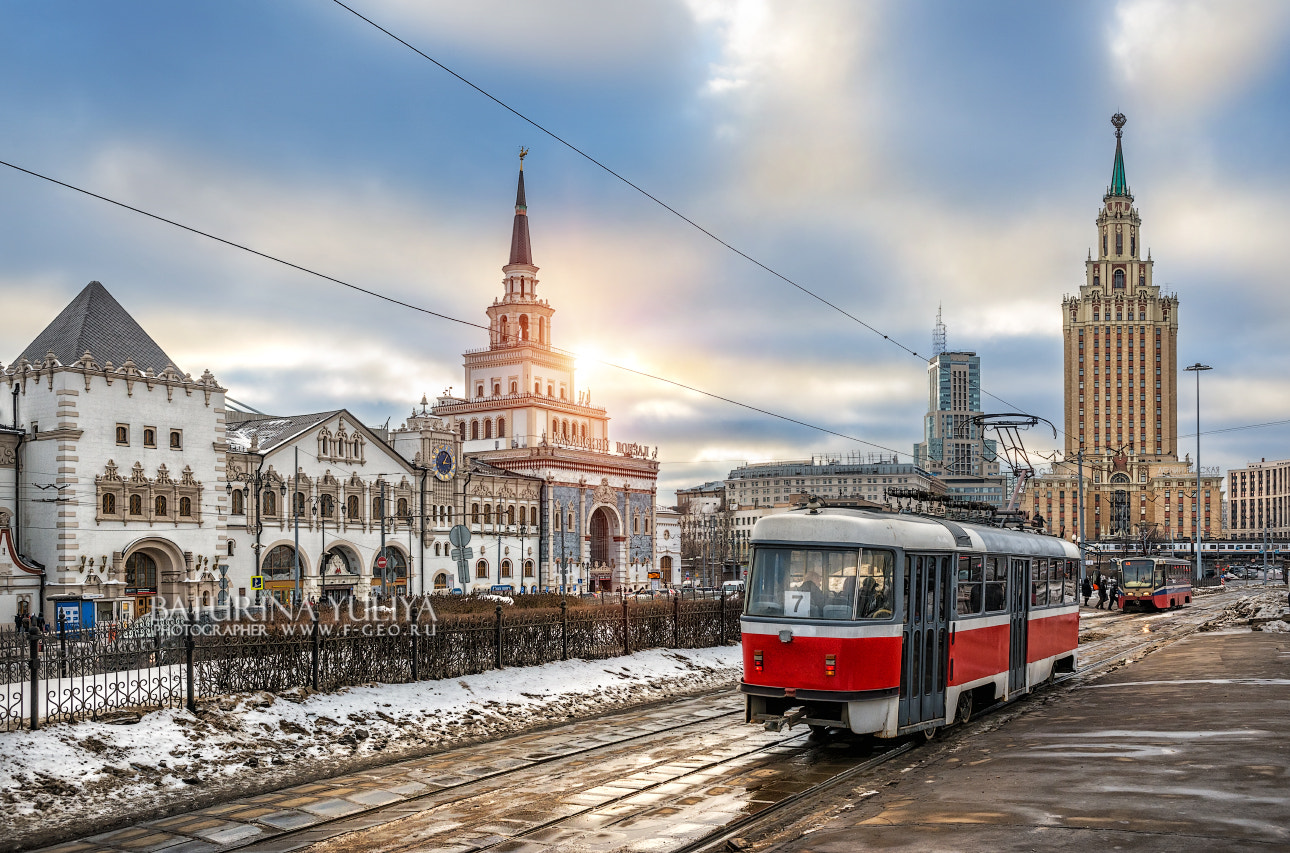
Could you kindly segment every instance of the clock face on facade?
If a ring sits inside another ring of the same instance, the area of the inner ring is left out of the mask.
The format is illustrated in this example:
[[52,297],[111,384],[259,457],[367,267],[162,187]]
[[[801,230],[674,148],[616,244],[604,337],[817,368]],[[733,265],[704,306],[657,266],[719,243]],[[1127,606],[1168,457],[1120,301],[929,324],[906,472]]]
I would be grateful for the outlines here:
[[446,445],[440,445],[435,448],[433,462],[434,476],[441,481],[451,480],[456,470],[456,460],[450,447]]

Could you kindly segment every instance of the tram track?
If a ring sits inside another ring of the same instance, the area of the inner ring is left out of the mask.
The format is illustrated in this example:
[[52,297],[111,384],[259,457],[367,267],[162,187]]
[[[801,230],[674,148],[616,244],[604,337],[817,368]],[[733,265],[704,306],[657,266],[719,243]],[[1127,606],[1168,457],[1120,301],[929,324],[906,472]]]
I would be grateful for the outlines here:
[[693,720],[581,749],[533,759],[523,765],[504,768],[457,783],[443,786],[390,803],[368,807],[360,811],[316,821],[307,826],[279,831],[268,837],[258,837],[220,847],[220,853],[245,850],[253,851],[270,844],[274,850],[285,849],[280,842],[295,838],[301,838],[360,819],[366,820],[384,813],[401,810],[471,787],[497,780],[520,772],[600,752],[609,751],[628,745],[678,732],[685,729],[703,726],[726,718],[742,716],[742,711],[731,711]]
[[[682,784],[690,777],[705,776],[724,767],[734,768],[750,755],[766,754],[763,766],[781,759],[771,751],[803,740],[802,756],[819,750],[824,744],[810,744],[806,732],[759,745],[694,767],[686,773],[670,776],[585,807],[476,844],[457,846],[464,853],[480,853],[562,829],[593,813],[611,809],[663,787]],[[790,812],[792,808],[910,752],[922,745],[912,738],[849,766],[814,784],[669,850],[679,853],[718,849],[732,840]],[[1192,633],[1212,617],[1212,611],[1222,606],[1211,605],[1187,616],[1183,625],[1173,620],[1169,630],[1153,631],[1150,637],[1125,645],[1137,635],[1112,637],[1081,650],[1085,653],[1097,648],[1097,656],[1073,672],[1053,679],[1052,686],[1087,676],[1156,645],[1172,643]],[[320,841],[320,850],[364,850],[362,829]],[[441,789],[398,804],[401,812],[419,802],[428,802],[452,789]],[[401,851],[423,847],[429,839],[419,838],[398,845],[381,844],[382,850]],[[462,785],[458,789],[515,774],[529,767],[505,770]],[[599,825],[601,830],[609,830],[638,816],[633,811]],[[1009,706],[1013,703],[997,703],[974,715],[974,719]],[[599,747],[548,759],[546,763],[598,751]],[[645,772],[669,763],[668,759],[643,766]],[[274,848],[280,849],[285,833],[272,838]],[[667,729],[673,731],[698,725],[692,722]],[[321,828],[321,823],[300,832],[301,836]],[[364,818],[376,817],[380,809],[363,813]],[[418,816],[411,815],[394,819],[398,824]],[[702,722],[712,722],[736,715],[726,714]],[[256,850],[257,844],[248,844],[241,849]],[[610,745],[616,747],[630,742],[626,740]],[[343,818],[329,823],[342,824]],[[583,785],[583,790],[597,788]]]
[[[442,846],[427,829],[447,806],[477,799],[483,811],[455,815],[467,818],[453,826],[473,831],[490,825],[487,816],[498,807],[514,807],[519,792],[526,792],[543,767],[556,772],[549,777],[560,781],[560,762],[570,765],[563,776],[583,781],[558,790],[554,803],[533,802],[521,827],[518,816],[495,834],[457,841],[452,848],[463,853],[480,853],[527,840],[550,843],[553,833],[585,837],[588,830],[579,823],[594,815],[598,832],[641,833],[632,823],[651,810],[653,793],[689,785],[699,795],[706,786],[725,786],[748,794],[742,814],[695,838],[676,838],[677,846],[665,848],[674,853],[719,849],[742,834],[754,834],[773,821],[783,827],[801,818],[792,815],[795,808],[924,745],[913,737],[875,754],[871,740],[864,755],[847,755],[840,749],[830,759],[825,748],[838,741],[816,741],[807,732],[739,747],[738,740],[761,735],[732,721],[743,713],[712,708],[700,717],[568,751],[540,756],[390,802],[315,821],[299,828],[274,830],[243,841],[221,845],[219,850],[274,851],[313,849],[322,851],[405,850]],[[1098,670],[1190,636],[1229,603],[1224,599],[1183,611],[1145,636],[1129,629],[1120,618],[1105,627],[1121,633],[1080,647],[1081,664],[1074,672],[1055,677],[1048,684],[1054,686],[1090,676]],[[628,764],[632,776],[660,773],[654,780],[574,809],[565,799],[614,785],[605,779],[584,780],[582,767],[613,773],[613,763]],[[755,801],[756,785],[739,779],[763,773],[786,793],[771,801]],[[689,749],[725,752],[697,765],[683,752],[675,752],[678,734],[686,738]],[[827,767],[828,777],[802,787],[802,766],[813,768],[816,777]],[[973,714],[972,721],[1012,706],[1016,703],[996,703]],[[657,760],[632,760],[652,749],[675,753]],[[683,772],[670,772],[686,761]],[[749,756],[763,756],[751,765]]]

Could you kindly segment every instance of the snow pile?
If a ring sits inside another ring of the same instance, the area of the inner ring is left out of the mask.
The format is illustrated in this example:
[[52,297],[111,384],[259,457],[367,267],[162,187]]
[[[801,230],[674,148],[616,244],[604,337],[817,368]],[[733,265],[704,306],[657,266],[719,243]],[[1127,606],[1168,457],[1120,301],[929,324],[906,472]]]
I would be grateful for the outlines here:
[[195,794],[210,802],[334,775],[352,768],[495,737],[554,722],[733,684],[741,671],[739,646],[686,650],[651,650],[603,661],[571,661],[488,672],[452,680],[355,687],[324,695],[304,690],[231,696],[201,703],[196,715],[183,708],[120,716],[125,725],[107,721],[60,724],[39,730],[0,733],[0,816],[9,832],[0,847],[29,847],[50,840],[50,834],[89,834],[95,821],[193,805]]
[[1226,606],[1220,614],[1204,623],[1199,630],[1208,631],[1237,626],[1246,626],[1263,630],[1277,630],[1267,626],[1290,618],[1290,609],[1287,605],[1287,595],[1285,589],[1275,587],[1245,595]]
[[511,597],[493,594],[484,594],[477,597],[483,600],[495,601],[507,605],[513,605],[515,600]]
[[1282,620],[1275,620],[1255,627],[1263,632],[1282,633],[1290,633],[1290,624]]

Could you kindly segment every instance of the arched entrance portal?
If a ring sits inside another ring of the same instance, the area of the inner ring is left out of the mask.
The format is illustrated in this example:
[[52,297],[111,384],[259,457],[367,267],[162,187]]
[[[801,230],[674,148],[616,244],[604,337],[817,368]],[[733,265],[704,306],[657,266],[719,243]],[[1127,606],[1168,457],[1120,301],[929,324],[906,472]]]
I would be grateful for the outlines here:
[[590,580],[592,589],[611,590],[614,564],[613,541],[615,519],[607,508],[601,507],[593,512],[589,523],[590,543],[591,575]]

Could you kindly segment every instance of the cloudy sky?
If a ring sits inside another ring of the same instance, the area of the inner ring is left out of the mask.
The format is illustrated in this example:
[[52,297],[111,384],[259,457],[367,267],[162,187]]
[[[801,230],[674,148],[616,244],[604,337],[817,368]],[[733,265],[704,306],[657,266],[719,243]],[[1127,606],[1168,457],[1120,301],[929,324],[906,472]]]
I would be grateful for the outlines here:
[[[1290,5],[1276,0],[1126,0],[1075,4],[722,0],[352,1],[352,7],[765,265],[868,323],[869,330],[751,263],[334,2],[318,0],[97,3],[50,1],[0,7],[0,158],[452,318],[484,323],[508,252],[518,146],[529,146],[526,181],[539,292],[556,306],[555,345],[580,353],[579,385],[610,410],[612,438],[660,446],[661,492],[723,475],[739,462],[896,450],[906,462],[927,403],[925,361],[939,304],[952,346],[982,355],[987,409],[1028,411],[1062,423],[1060,298],[1078,290],[1115,147],[1110,114],[1126,113],[1125,161],[1161,286],[1180,295],[1180,365],[1204,360],[1202,462],[1227,468],[1290,455],[1290,423],[1290,403],[1290,373],[1282,343],[1290,313]],[[275,414],[348,407],[372,424],[398,423],[424,395],[462,386],[461,352],[486,345],[485,332],[387,304],[0,166],[0,361],[9,362],[90,279],[100,280],[188,373],[210,368],[235,398]],[[843,439],[604,365],[623,364],[849,436]],[[1195,386],[1185,381],[1179,411],[1184,435],[1195,431]],[[1061,444],[1035,434],[1037,449]]]

